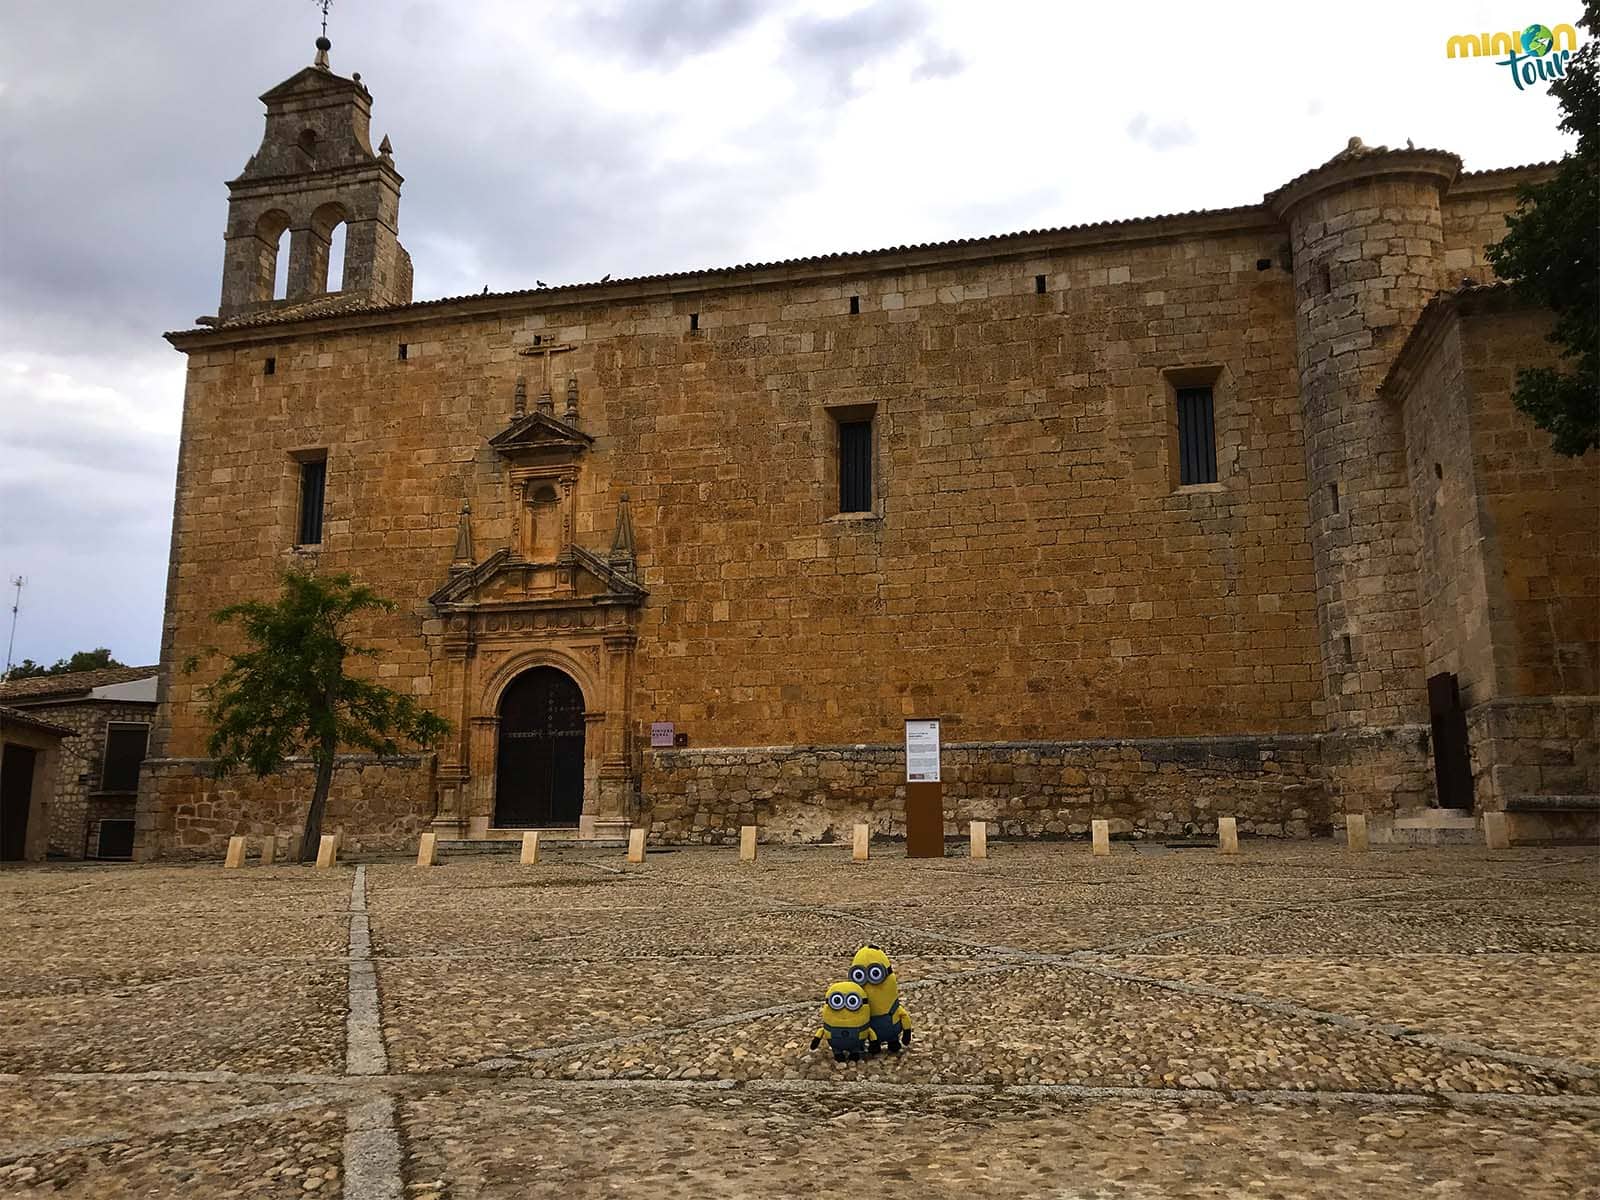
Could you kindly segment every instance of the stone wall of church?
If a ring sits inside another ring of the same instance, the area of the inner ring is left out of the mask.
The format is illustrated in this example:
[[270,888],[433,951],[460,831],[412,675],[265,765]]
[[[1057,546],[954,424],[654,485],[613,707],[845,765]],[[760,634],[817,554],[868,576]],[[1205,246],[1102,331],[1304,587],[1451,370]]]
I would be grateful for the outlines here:
[[[279,856],[296,854],[314,788],[314,770],[309,762],[296,762],[279,774],[261,780],[246,772],[217,778],[208,759],[147,759],[141,790],[160,799],[160,805],[141,805],[137,819],[145,853],[168,857],[221,858],[231,837],[278,836]],[[363,755],[341,755],[338,759],[322,826],[324,834],[344,828],[346,852],[413,850],[434,813],[434,765],[432,755],[380,759]]]
[[[547,385],[562,405],[569,375],[576,381],[581,425],[596,441],[580,462],[574,529],[579,545],[605,552],[622,492],[630,493],[644,602],[632,681],[635,744],[653,721],[672,721],[693,747],[895,744],[906,715],[938,715],[963,743],[1310,735],[1325,728],[1326,710],[1296,352],[1294,279],[1285,268],[1286,231],[1262,207],[1069,231],[954,251],[900,253],[657,282],[467,298],[444,305],[199,335],[191,346],[163,661],[173,663],[234,636],[207,615],[228,602],[271,594],[284,566],[349,572],[401,604],[356,631],[378,656],[354,664],[460,721],[462,702],[442,665],[442,625],[423,599],[448,579],[462,498],[469,499],[478,558],[511,543],[518,501],[489,438],[508,427],[516,378],[527,377],[530,408]],[[1179,485],[1174,390],[1203,383],[1214,387],[1218,483]],[[177,759],[204,755],[203,695],[219,664],[167,679],[159,754]],[[838,418],[874,417],[875,510],[838,514]],[[319,549],[295,549],[299,457],[327,451],[326,525]],[[558,352],[527,358],[536,340]]]
[[[1113,832],[1146,836],[1214,836],[1218,816],[1235,816],[1243,833],[1299,837],[1331,833],[1335,819],[1319,769],[1318,738],[1309,734],[1257,737],[953,744],[943,748],[942,767],[947,836],[964,835],[971,820],[986,820],[997,836],[1048,837],[1088,836],[1090,820],[1107,818]],[[853,824],[866,822],[879,836],[905,837],[904,749],[897,745],[649,751],[642,779],[644,807],[641,817],[654,838],[669,842],[724,843],[737,842],[740,825],[758,824],[763,840],[802,842],[848,841]]]

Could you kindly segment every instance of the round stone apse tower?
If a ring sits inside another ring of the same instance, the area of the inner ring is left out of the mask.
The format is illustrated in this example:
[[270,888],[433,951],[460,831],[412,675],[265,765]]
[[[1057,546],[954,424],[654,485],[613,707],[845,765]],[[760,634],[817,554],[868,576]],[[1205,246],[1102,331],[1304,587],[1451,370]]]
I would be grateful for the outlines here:
[[1442,198],[1461,168],[1457,156],[1439,151],[1369,149],[1353,138],[1346,151],[1270,194],[1265,201],[1289,230],[1296,290],[1297,361],[1310,494],[1309,508],[1324,672],[1327,738],[1324,754],[1335,796],[1358,810],[1357,795],[1394,795],[1398,804],[1425,803],[1432,790],[1423,727],[1428,713],[1419,610],[1416,543],[1407,478],[1401,412],[1378,394],[1378,387],[1424,305],[1437,293],[1443,253]]

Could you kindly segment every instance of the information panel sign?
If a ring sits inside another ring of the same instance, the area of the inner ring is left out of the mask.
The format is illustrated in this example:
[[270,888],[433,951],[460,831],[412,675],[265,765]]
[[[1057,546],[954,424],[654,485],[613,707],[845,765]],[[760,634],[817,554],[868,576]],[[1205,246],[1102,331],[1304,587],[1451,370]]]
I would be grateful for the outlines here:
[[906,778],[908,782],[940,782],[940,744],[939,723],[938,719],[908,719],[905,723],[906,767]]
[[651,727],[650,743],[653,748],[673,748],[675,728],[673,722],[652,722]]

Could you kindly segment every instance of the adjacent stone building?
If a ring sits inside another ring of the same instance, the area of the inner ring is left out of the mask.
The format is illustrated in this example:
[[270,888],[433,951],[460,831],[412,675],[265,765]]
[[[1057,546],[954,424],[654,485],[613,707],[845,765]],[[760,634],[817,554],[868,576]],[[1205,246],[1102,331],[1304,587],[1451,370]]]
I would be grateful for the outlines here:
[[[437,752],[385,763],[350,755],[337,771],[330,816],[358,846],[400,847],[427,828],[460,839],[555,825],[598,836],[643,823],[664,839],[717,840],[752,821],[785,838],[831,838],[859,819],[891,834],[903,829],[903,720],[943,718],[947,819],[987,818],[1014,835],[1080,833],[1093,816],[1149,832],[1211,829],[1220,812],[1263,834],[1326,832],[1351,810],[1385,814],[1445,801],[1482,807],[1597,794],[1597,461],[1559,459],[1508,400],[1513,367],[1552,361],[1545,314],[1520,309],[1483,261],[1522,185],[1547,176],[1548,165],[1466,173],[1453,153],[1351,146],[1263,199],[1236,208],[565,287],[411,303],[409,261],[398,242],[399,179],[387,140],[372,150],[366,85],[335,75],[320,61],[266,94],[267,134],[232,191],[220,315],[169,339],[189,360],[164,637],[161,710],[139,802],[141,854],[218,853],[228,835],[288,832],[302,819],[312,774],[216,779],[204,757],[206,675],[171,670],[219,635],[206,616],[223,603],[271,594],[284,568],[350,572],[401,604],[365,631],[377,678],[428,703],[455,726]],[[341,289],[327,292],[327,249],[338,219],[349,224]],[[288,232],[288,293],[271,295],[282,233]]]
[[116,667],[27,678],[0,683],[0,702],[14,711],[40,719],[67,734],[60,743],[58,766],[42,818],[48,852],[54,858],[128,858],[132,855],[135,809],[140,774],[156,709],[158,667]]
[[0,705],[0,861],[43,861],[47,853],[52,802],[60,769],[60,744],[72,731],[22,711]]

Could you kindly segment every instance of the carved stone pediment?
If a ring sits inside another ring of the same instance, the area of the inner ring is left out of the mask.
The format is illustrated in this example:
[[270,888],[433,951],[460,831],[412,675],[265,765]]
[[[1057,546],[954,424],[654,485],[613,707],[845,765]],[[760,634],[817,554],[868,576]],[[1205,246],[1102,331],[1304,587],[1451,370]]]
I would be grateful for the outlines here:
[[484,609],[562,608],[576,605],[638,607],[647,596],[647,590],[599,556],[578,546],[569,546],[556,561],[535,562],[517,557],[508,548],[498,551],[473,568],[459,573],[429,597],[429,603],[442,612]]
[[489,444],[502,456],[513,462],[573,460],[594,444],[591,436],[545,412],[536,411],[517,418],[507,429],[488,440]]

